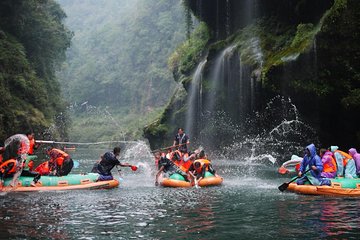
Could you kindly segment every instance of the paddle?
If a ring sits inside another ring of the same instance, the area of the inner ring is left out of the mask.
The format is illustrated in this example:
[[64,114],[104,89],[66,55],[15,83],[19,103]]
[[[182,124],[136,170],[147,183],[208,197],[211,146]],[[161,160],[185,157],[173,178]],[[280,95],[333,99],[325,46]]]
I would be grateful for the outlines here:
[[165,150],[173,148],[187,144],[188,143],[184,143],[180,144],[167,147],[156,149],[150,152],[152,153],[159,152],[157,151]]
[[[298,176],[294,178],[290,181],[286,183],[284,183],[277,188],[282,192],[287,189],[290,183],[295,181],[296,179],[301,178]],[[303,176],[303,175],[311,170],[311,168],[310,168],[304,172],[301,177]]]

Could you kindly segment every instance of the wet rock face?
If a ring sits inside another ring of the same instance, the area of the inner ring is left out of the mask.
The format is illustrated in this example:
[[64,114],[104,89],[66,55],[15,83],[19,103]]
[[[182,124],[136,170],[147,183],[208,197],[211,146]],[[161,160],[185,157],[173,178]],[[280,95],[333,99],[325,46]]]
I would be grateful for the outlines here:
[[[154,125],[147,137],[160,135],[164,138],[172,136],[171,132],[178,126],[184,126],[184,117],[188,120],[191,112],[198,113],[187,129],[193,140],[197,137],[202,144],[207,139],[213,147],[229,144],[228,139],[241,142],[243,136],[255,136],[264,132],[273,133],[283,125],[277,120],[286,120],[284,129],[290,142],[302,145],[318,140],[324,148],[335,143],[345,149],[360,144],[360,130],[357,119],[353,114],[360,111],[360,105],[358,101],[360,68],[358,57],[360,53],[360,22],[360,2],[356,0],[317,1],[273,0],[187,0],[191,10],[211,28],[213,36],[205,48],[207,62],[202,71],[202,81],[187,81],[185,88],[187,94],[184,99],[176,101],[168,107],[158,125]],[[292,100],[284,106],[283,101],[272,101],[279,96]],[[191,99],[191,85],[196,83],[198,91]],[[307,129],[298,130],[299,122],[312,130],[306,135]],[[295,124],[293,135],[288,134],[291,124]],[[289,105],[296,108],[296,114],[290,114]],[[187,111],[188,106],[194,107],[193,111]],[[280,139],[284,139],[284,135],[278,134]],[[196,79],[189,75],[189,79]],[[257,23],[256,19],[263,20]]]
[[215,31],[217,39],[221,39],[250,24],[255,18],[270,17],[276,17],[278,21],[288,24],[297,24],[302,22],[313,23],[318,22],[325,11],[333,5],[334,1],[330,0],[319,0],[315,1],[307,0],[243,0],[187,0],[188,5],[196,16],[207,23],[211,29]]

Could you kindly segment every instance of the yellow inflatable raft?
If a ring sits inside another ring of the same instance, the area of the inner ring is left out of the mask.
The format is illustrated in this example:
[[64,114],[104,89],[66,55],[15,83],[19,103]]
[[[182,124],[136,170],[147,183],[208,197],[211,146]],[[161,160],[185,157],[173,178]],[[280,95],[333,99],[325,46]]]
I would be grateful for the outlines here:
[[302,194],[313,195],[319,195],[342,196],[360,196],[360,179],[358,178],[353,179],[345,178],[334,178],[336,179],[331,179],[331,186],[325,186],[303,185],[298,185],[295,183],[290,183],[287,189],[287,191],[289,191]]
[[[160,184],[164,187],[185,187],[183,188],[189,187],[193,187],[195,183],[191,183],[185,180],[184,177],[179,174],[175,173],[176,174],[172,174],[169,178],[164,178]],[[213,186],[221,185],[223,181],[223,177],[217,177],[208,172],[205,173],[205,178],[199,181],[198,186],[202,187]]]

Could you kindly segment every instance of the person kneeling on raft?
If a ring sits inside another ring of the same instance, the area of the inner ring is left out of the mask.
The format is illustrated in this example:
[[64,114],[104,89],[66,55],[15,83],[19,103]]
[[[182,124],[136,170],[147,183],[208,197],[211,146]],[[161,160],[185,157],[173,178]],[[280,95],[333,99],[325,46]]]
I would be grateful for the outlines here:
[[69,174],[73,167],[74,163],[69,154],[59,149],[53,148],[51,147],[47,149],[46,153],[50,156],[49,165],[50,175],[63,176],[65,176]]
[[122,167],[131,167],[133,166],[128,163],[122,163],[116,158],[120,155],[121,149],[120,147],[115,147],[111,153],[111,151],[107,152],[103,155],[101,157],[100,161],[96,162],[93,167],[92,172],[101,174],[100,175],[97,181],[104,181],[113,180],[113,177],[111,171],[114,167],[118,165]]
[[[323,165],[321,160],[319,156],[317,155],[315,145],[313,144],[309,144],[305,149],[305,154],[301,163],[301,164],[298,175],[300,178],[295,182],[299,185],[304,185],[307,181],[314,185],[318,186],[323,185],[331,185],[331,181],[329,179],[321,177],[321,173],[323,169]],[[303,173],[309,169],[311,169],[310,171],[304,174]]]
[[189,173],[192,178],[192,180],[196,183],[205,178],[205,173],[208,172],[212,174],[217,177],[218,177],[215,170],[213,168],[210,160],[206,159],[198,159],[197,161],[196,159],[189,169]]
[[187,174],[178,167],[178,166],[173,162],[177,160],[177,155],[175,154],[173,154],[171,160],[166,157],[161,157],[158,164],[159,164],[159,170],[156,175],[155,183],[155,187],[159,185],[158,179],[161,173],[165,173],[167,176],[168,177],[175,173],[177,173],[181,175],[186,179],[184,180],[188,180],[187,175]]

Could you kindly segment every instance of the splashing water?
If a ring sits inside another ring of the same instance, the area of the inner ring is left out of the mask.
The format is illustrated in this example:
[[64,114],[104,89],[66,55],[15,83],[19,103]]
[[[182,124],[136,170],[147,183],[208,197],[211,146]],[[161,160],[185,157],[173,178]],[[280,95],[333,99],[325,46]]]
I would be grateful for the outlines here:
[[26,135],[21,134],[17,134],[12,136],[5,140],[4,145],[5,150],[3,154],[3,159],[6,160],[13,158],[18,159],[19,155],[23,155],[27,154],[29,150],[30,144],[29,140]]

